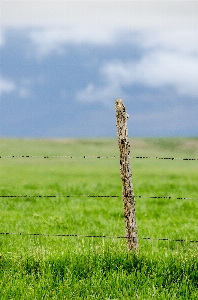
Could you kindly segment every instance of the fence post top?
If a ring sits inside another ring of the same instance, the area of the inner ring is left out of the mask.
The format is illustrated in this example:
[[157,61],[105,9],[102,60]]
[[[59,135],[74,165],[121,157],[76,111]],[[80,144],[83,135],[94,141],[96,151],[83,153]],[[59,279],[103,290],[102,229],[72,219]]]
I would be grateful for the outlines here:
[[[119,98],[115,100],[115,106],[116,114],[119,114],[119,117],[117,118],[117,122],[125,122],[129,119],[129,115],[126,112],[126,108],[124,104],[122,99],[120,98]],[[121,115],[122,117],[120,120]]]
[[123,103],[123,100],[121,98],[117,98],[115,101],[115,105],[117,108],[121,108],[125,107]]

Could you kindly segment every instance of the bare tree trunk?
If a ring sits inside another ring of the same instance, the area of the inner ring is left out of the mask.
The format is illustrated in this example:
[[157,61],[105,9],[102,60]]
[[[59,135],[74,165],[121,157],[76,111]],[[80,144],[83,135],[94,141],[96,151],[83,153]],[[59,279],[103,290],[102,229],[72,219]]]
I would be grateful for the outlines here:
[[118,144],[120,151],[120,173],[122,181],[122,196],[124,207],[124,214],[126,230],[127,244],[129,250],[137,250],[138,246],[137,229],[136,223],[135,200],[132,183],[132,175],[130,167],[130,145],[128,140],[128,136],[127,121],[129,117],[126,112],[126,109],[123,103],[122,99],[116,99],[115,103],[116,117],[116,122],[118,138]]

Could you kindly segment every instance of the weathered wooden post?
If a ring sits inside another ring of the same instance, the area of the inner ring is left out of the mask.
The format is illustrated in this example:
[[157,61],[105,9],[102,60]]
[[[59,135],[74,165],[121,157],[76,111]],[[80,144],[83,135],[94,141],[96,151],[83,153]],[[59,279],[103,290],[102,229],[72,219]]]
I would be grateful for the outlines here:
[[130,167],[130,145],[128,140],[128,136],[127,121],[129,117],[127,113],[126,114],[126,109],[123,103],[122,99],[116,99],[115,103],[116,117],[116,121],[118,140],[118,144],[120,151],[120,172],[122,183],[122,196],[124,207],[124,214],[126,230],[127,245],[129,250],[137,250],[138,246],[137,229],[136,223],[135,200],[132,183],[132,175]]

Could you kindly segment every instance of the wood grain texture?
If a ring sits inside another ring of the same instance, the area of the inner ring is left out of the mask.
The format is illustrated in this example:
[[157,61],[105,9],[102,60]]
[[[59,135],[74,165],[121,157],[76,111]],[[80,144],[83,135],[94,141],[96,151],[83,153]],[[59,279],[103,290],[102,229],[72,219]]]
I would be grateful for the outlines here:
[[138,246],[137,229],[136,221],[135,200],[133,189],[132,180],[132,174],[130,166],[130,145],[128,139],[128,134],[127,121],[130,116],[126,113],[126,109],[123,103],[122,99],[116,99],[115,103],[116,117],[116,123],[118,139],[118,144],[120,152],[120,172],[122,183],[122,196],[124,208],[124,214],[126,230],[127,244],[129,250],[137,250]]

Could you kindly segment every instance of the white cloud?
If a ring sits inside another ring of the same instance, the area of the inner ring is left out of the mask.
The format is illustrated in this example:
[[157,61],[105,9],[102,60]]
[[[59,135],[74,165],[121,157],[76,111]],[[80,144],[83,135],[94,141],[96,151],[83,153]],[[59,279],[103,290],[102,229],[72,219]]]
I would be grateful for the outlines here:
[[111,28],[139,29],[152,28],[167,28],[171,29],[188,27],[197,26],[198,24],[197,16],[198,12],[198,4],[196,0],[184,0],[180,1],[176,0],[168,1],[170,0],[151,0],[133,0],[129,1],[121,0],[108,0],[104,1],[98,0],[86,1],[64,0],[66,1],[54,0],[45,0],[41,1],[29,0],[22,0],[18,1],[14,0],[1,0],[1,22],[3,26],[21,27],[50,26],[64,25],[65,26],[79,26],[85,25],[88,27],[92,27],[92,26],[100,28],[105,27],[106,29]]
[[[50,50],[60,50],[59,46],[66,41],[81,42],[88,42],[96,44],[103,43],[109,43],[117,37],[119,32],[142,31],[153,31],[157,30],[160,32],[165,31],[173,33],[172,46],[175,41],[177,47],[179,39],[183,41],[185,38],[183,35],[184,31],[190,33],[187,37],[189,41],[194,33],[198,30],[198,1],[194,0],[170,1],[166,0],[162,1],[156,0],[135,0],[127,1],[123,0],[103,1],[98,0],[86,1],[77,1],[73,0],[61,1],[45,0],[47,1],[23,0],[18,1],[14,0],[1,0],[1,28],[17,28],[15,27],[31,28],[33,32],[32,37],[35,42],[40,48],[40,52],[48,53]],[[154,37],[156,43],[160,42],[160,36]],[[167,43],[165,34],[161,43]],[[146,39],[147,47],[150,40]],[[190,48],[186,42],[185,47]],[[152,45],[154,44],[151,36]],[[144,36],[142,42],[144,44]]]
[[110,99],[110,101],[115,98],[115,99],[120,97],[121,99],[121,95],[123,98],[123,92],[120,85],[117,85],[116,82],[108,82],[110,83],[102,87],[98,86],[97,87],[92,84],[90,84],[84,89],[77,93],[77,98],[79,101],[88,103],[97,102],[104,103],[102,104],[108,105]]
[[[129,1],[121,0],[109,0],[105,1],[97,0],[85,1],[70,0],[64,1],[56,0],[48,0],[42,1],[28,0],[1,0],[1,28],[31,28],[32,33],[31,37],[36,46],[37,54],[42,55],[50,54],[51,50],[61,54],[63,50],[63,46],[66,42],[100,44],[106,45],[115,42],[122,42],[122,37],[119,32],[143,32],[142,36],[138,38],[136,42],[143,47],[147,48],[154,47],[166,47],[169,43],[173,50],[177,50],[181,49],[191,53],[198,48],[198,0],[184,0],[180,1],[176,0],[151,0],[133,0]],[[130,33],[125,39],[130,40]]]
[[[153,88],[157,88],[170,86],[180,95],[198,96],[198,52],[198,1],[194,0],[170,1],[163,0],[115,1],[73,1],[53,1],[1,0],[1,20],[2,28],[24,27],[30,29],[30,37],[36,48],[36,52],[41,57],[54,52],[61,54],[65,50],[64,45],[69,42],[78,44],[87,43],[97,45],[101,44],[105,46],[110,44],[116,45],[127,42],[140,47],[140,52],[143,52],[141,59],[137,61],[130,61],[126,63],[121,60],[107,63],[100,67],[101,74],[104,79],[103,85],[97,87],[90,82],[85,88],[77,94],[80,101],[101,101],[115,94],[120,95],[124,93],[124,86],[132,86],[136,84]],[[27,95],[27,91],[23,89],[20,95]],[[1,91],[6,92],[6,84]]]
[[140,61],[125,63],[119,62],[114,64],[108,64],[103,68],[103,72],[111,83],[119,80],[120,85],[127,85],[140,84],[144,86],[155,88],[168,87],[168,86],[174,88],[178,94],[183,95],[188,95],[194,97],[198,97],[198,56],[195,57],[186,55],[168,52],[156,52],[149,54],[145,55]]
[[136,35],[138,46],[139,44],[142,48],[150,50],[155,49],[165,49],[169,51],[174,52],[190,54],[194,55],[194,54],[198,55],[198,28],[197,30],[193,29],[194,30],[178,30],[168,31],[164,30],[142,31],[137,37]]
[[30,96],[29,83],[29,82],[27,79],[20,82],[20,84],[16,85],[16,83],[14,81],[6,79],[1,77],[0,80],[0,96],[4,94],[9,94],[14,92],[15,93],[21,98],[26,98]]
[[100,72],[104,82],[104,84],[98,87],[89,84],[83,91],[79,92],[77,96],[80,101],[101,101],[99,96],[105,94],[106,98],[111,99],[116,92],[123,95],[125,86],[130,87],[136,84],[141,85],[145,87],[157,89],[170,87],[179,95],[187,95],[191,97],[198,97],[198,31],[173,31],[145,30],[123,36],[123,40],[128,40],[133,45],[140,47],[142,54],[141,59],[134,61],[131,60],[127,62],[120,60],[109,62],[100,67]]
[[3,32],[2,28],[1,30],[0,28],[0,47],[2,47],[5,43],[5,38]]
[[79,92],[77,96],[78,100],[83,101],[106,101],[106,99],[112,99],[112,96],[117,93],[117,97],[124,94],[124,87],[131,87],[136,84],[155,89],[166,88],[173,88],[178,95],[186,95],[190,97],[198,97],[198,56],[191,56],[184,54],[180,54],[168,52],[153,52],[144,55],[142,59],[138,61],[131,61],[124,63],[121,61],[106,63],[101,69],[101,73],[104,80],[104,86],[96,87],[93,85],[89,85],[84,90]]
[[70,42],[77,44],[83,43],[96,44],[109,44],[113,42],[114,37],[111,33],[101,29],[99,31],[95,31],[94,28],[85,28],[84,29],[82,25],[81,28],[67,28],[61,27],[43,28],[35,29],[30,33],[30,37],[33,42],[36,46],[37,52],[40,56],[44,56],[52,52],[55,52],[61,54],[63,51],[63,45]]
[[16,86],[14,82],[6,79],[0,78],[0,95],[13,92],[15,89],[16,91]]
[[70,28],[57,27],[47,28],[37,28],[30,32],[30,37],[36,48],[36,53],[42,57],[54,52],[59,54],[64,53],[64,45],[70,42],[74,44],[78,44],[85,43],[95,45],[102,45],[104,46],[113,45],[117,47],[119,44],[130,43],[132,47],[137,46],[146,51],[168,51],[172,53],[191,55],[198,55],[198,31],[162,31],[158,30],[134,31],[114,31],[112,30],[106,31],[102,29],[96,30],[92,27],[88,29],[82,26],[81,28],[74,27]]
[[168,1],[170,0],[151,0],[132,0],[128,1],[122,0],[109,0],[103,1],[99,0],[83,1],[67,0],[63,1],[59,0],[48,0],[42,1],[28,0],[22,0],[18,1],[14,0],[1,0],[1,21],[4,26],[29,26],[33,27],[42,26],[55,26],[59,25],[70,26],[79,26],[86,25],[87,27],[110,28],[140,29],[151,28],[168,28],[172,30],[176,28],[192,27],[192,23],[195,28],[198,24],[197,16],[198,12],[198,5],[197,0],[184,0],[180,1],[176,0]]

